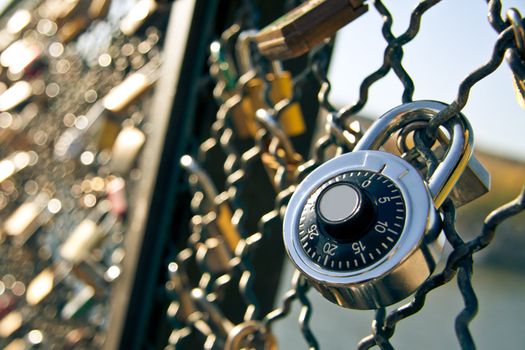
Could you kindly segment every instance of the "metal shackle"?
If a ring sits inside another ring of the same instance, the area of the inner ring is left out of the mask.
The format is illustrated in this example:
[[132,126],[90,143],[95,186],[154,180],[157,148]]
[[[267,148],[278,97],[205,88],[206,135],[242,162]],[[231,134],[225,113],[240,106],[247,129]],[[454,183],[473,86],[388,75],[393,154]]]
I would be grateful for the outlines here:
[[[470,124],[463,114],[459,113],[456,118],[452,119],[452,124],[448,129],[450,136],[450,144],[445,156],[429,179],[426,181],[435,207],[439,208],[451,191],[465,169],[473,152],[473,132]],[[386,113],[370,127],[354,148],[354,151],[377,149],[382,146],[389,136],[412,122],[421,121],[427,121],[449,106],[445,103],[429,100],[422,100],[404,104],[394,108]]]
[[254,42],[255,34],[258,32],[255,30],[245,30],[239,34],[235,48],[239,69],[241,75],[250,72],[254,69],[251,55],[250,46],[251,43]]

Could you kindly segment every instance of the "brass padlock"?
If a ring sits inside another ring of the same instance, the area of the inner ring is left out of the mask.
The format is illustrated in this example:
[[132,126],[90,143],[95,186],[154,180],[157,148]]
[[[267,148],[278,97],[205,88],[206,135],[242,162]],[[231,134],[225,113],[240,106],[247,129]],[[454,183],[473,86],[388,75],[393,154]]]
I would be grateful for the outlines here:
[[233,215],[227,201],[219,195],[210,177],[197,163],[191,156],[186,155],[181,158],[180,163],[183,168],[190,174],[190,181],[197,185],[202,191],[206,201],[206,211],[211,212],[216,216],[215,221],[219,230],[220,234],[228,245],[232,252],[234,252],[241,238],[241,236],[232,221]]
[[91,20],[83,14],[71,19],[64,23],[60,28],[57,33],[57,38],[61,43],[66,44],[77,38],[82,32],[84,32],[91,23]]
[[367,11],[368,7],[363,0],[310,0],[305,2],[273,22],[263,29],[257,34],[256,39],[260,52],[271,60],[280,60],[299,56],[307,52],[319,44],[325,39],[335,34],[340,28],[362,15]]
[[[284,71],[279,61],[272,61],[273,72],[266,75],[266,78],[270,84],[269,96],[273,103],[276,104],[285,99],[290,100],[293,98],[293,82],[291,74],[289,71]],[[293,102],[280,113],[279,120],[286,134],[291,137],[303,134],[306,130],[306,126],[300,104],[297,102]]]
[[111,148],[117,138],[120,126],[117,121],[119,113],[124,113],[129,106],[151,88],[159,77],[160,73],[158,62],[150,62],[137,71],[128,75],[121,83],[114,87],[100,100],[94,103],[86,113],[84,117],[85,123],[84,127],[81,129],[74,127],[65,130],[60,136],[54,146],[54,155],[59,159],[70,159],[78,156],[84,148],[84,144],[95,138],[99,148]]
[[123,34],[127,36],[131,36],[137,32],[141,27],[145,25],[147,21],[151,19],[155,12],[159,10],[159,3],[155,0],[140,0],[136,2],[132,8],[120,22],[120,29]]
[[263,109],[259,109],[256,113],[256,117],[258,121],[271,136],[271,141],[266,145],[266,149],[261,155],[262,162],[267,172],[271,182],[277,192],[278,192],[294,183],[298,167],[303,163],[303,159],[301,155],[295,151],[293,145],[281,127],[277,123],[267,110]]

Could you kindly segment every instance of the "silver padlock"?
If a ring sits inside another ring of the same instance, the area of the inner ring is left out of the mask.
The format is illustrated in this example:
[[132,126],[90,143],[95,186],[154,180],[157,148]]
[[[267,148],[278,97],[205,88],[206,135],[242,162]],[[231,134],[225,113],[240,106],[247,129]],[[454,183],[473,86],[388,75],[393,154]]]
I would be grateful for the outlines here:
[[446,107],[443,103],[432,101],[417,101],[399,106],[386,113],[365,133],[352,152],[336,157],[317,168],[301,182],[289,202],[284,221],[284,241],[287,252],[295,266],[303,273],[315,288],[329,300],[343,307],[359,309],[374,309],[396,303],[413,293],[432,273],[440,257],[444,243],[444,235],[441,231],[441,220],[438,209],[450,192],[466,167],[472,153],[473,139],[472,130],[464,115],[458,115],[448,127],[450,144],[446,155],[427,182],[414,166],[398,156],[378,150],[390,135],[409,124],[434,115]]

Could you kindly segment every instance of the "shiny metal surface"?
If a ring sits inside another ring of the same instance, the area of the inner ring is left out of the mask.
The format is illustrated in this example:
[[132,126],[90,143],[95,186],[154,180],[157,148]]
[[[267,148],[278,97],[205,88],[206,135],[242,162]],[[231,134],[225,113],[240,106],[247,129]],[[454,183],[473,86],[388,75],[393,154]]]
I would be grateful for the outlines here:
[[[473,131],[468,121],[462,114],[458,114],[458,118],[449,129],[450,135],[449,140],[450,144],[446,154],[446,161],[441,162],[428,182],[428,186],[434,200],[436,208],[439,208],[447,196],[452,192],[456,202],[464,204],[487,192],[490,187],[490,177],[488,173],[478,161],[472,158],[473,148]],[[391,134],[411,123],[418,120],[428,120],[449,106],[439,101],[422,100],[404,104],[394,108],[386,113],[375,123],[371,127],[356,146],[355,150],[373,149],[382,145]],[[454,187],[461,177],[464,177],[459,186],[454,189]]]
[[[401,158],[381,151],[355,151],[338,157],[322,165],[311,173],[297,188],[289,203],[283,225],[285,246],[292,261],[297,267],[327,299],[344,307],[363,309],[371,309],[391,304],[402,299],[412,293],[432,272],[438,259],[438,253],[443,245],[443,237],[432,240],[424,240],[425,235],[439,229],[439,221],[426,187],[417,170]],[[297,231],[301,211],[307,199],[317,188],[330,179],[342,173],[355,169],[379,172],[396,182],[406,202],[406,224],[398,242],[388,255],[371,266],[352,273],[329,271],[311,262],[301,248]]]

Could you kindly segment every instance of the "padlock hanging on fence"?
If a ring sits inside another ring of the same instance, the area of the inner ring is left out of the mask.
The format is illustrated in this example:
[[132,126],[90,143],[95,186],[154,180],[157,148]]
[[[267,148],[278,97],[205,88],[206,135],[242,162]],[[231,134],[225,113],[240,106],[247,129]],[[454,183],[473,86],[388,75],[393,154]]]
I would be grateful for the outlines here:
[[460,113],[446,131],[450,134],[450,144],[446,155],[429,178],[425,179],[415,167],[398,156],[379,150],[387,138],[401,128],[426,116],[431,117],[448,106],[442,103],[433,101],[419,101],[401,105],[386,113],[367,131],[352,152],[336,157],[317,168],[302,181],[291,198],[284,220],[284,240],[286,249],[294,264],[327,299],[344,307],[360,309],[373,309],[393,304],[413,293],[432,273],[439,259],[445,239],[441,231],[441,219],[438,210],[467,167],[473,151],[473,134],[467,119]]

